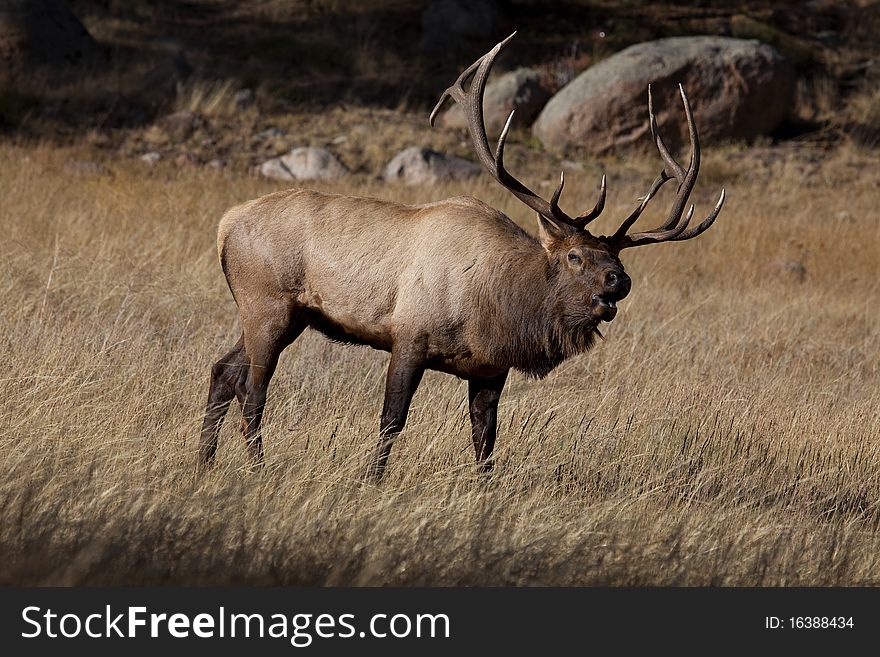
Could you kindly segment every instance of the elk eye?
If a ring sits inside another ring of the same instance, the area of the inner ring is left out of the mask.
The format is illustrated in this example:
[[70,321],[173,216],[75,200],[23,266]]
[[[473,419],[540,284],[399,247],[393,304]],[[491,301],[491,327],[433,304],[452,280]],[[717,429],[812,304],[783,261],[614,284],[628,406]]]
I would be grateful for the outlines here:
[[573,251],[568,253],[568,261],[573,264],[578,264],[582,262],[581,257],[575,252]]

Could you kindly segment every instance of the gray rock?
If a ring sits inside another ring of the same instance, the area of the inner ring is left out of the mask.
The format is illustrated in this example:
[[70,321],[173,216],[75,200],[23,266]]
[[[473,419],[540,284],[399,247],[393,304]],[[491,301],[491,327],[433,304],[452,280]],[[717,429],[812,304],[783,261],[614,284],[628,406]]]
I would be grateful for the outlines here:
[[205,124],[205,119],[195,112],[187,110],[182,110],[162,117],[155,122],[157,126],[173,139],[178,141],[187,139],[194,131]]
[[287,181],[293,181],[295,179],[289,168],[282,163],[280,156],[263,162],[258,169],[260,175],[268,179]]
[[150,151],[140,156],[140,160],[150,165],[154,165],[162,159],[162,155],[157,151]]
[[[486,87],[484,95],[484,116],[487,132],[495,137],[500,132],[511,111],[516,109],[515,124],[520,126],[529,125],[538,114],[551,96],[550,91],[542,84],[541,75],[533,69],[521,68],[503,74],[496,78],[490,80]],[[467,126],[464,112],[459,105],[453,105],[441,117],[441,124],[448,127],[463,128]]]
[[275,127],[271,127],[261,131],[256,135],[257,139],[261,140],[265,140],[277,138],[285,136],[285,131],[279,128]]
[[687,91],[703,143],[725,140],[750,140],[773,131],[785,118],[793,102],[796,81],[794,67],[772,47],[754,40],[702,36],[672,38],[634,45],[586,70],[548,102],[533,126],[533,133],[545,146],[561,150],[575,146],[596,154],[633,144],[649,146],[650,142],[646,97],[647,85],[652,84],[655,112],[665,140],[675,146],[686,142],[686,127],[676,85],[681,82]]
[[241,110],[245,109],[253,104],[255,100],[255,95],[252,89],[248,88],[243,88],[235,93],[233,99],[237,109]]
[[432,0],[421,14],[422,35],[420,46],[423,51],[435,53],[457,48],[468,42],[488,39],[497,36],[502,29],[505,16],[497,0]]
[[481,168],[478,164],[466,159],[437,152],[426,148],[410,147],[397,154],[386,166],[382,177],[388,182],[397,181],[410,185],[431,184],[466,179],[479,175]]
[[196,166],[199,162],[198,158],[194,153],[188,152],[184,152],[179,154],[175,157],[174,164],[179,167]]
[[260,167],[260,174],[271,179],[287,181],[322,180],[333,180],[345,176],[348,172],[345,166],[330,152],[322,148],[306,147],[302,147],[294,149],[285,155],[265,161]]

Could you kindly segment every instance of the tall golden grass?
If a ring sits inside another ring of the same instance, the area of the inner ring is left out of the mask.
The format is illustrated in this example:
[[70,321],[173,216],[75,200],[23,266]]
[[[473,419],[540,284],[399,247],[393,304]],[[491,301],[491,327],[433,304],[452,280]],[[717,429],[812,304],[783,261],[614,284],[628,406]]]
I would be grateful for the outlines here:
[[[286,351],[271,389],[264,431],[268,466],[250,473],[234,407],[223,433],[216,471],[197,477],[194,462],[210,364],[239,336],[236,313],[217,262],[214,227],[224,208],[275,188],[271,183],[229,173],[110,161],[108,170],[66,166],[78,150],[0,145],[0,262],[2,370],[0,381],[0,583],[16,584],[591,585],[852,585],[880,583],[880,317],[877,156],[845,148],[833,153],[723,150],[708,154],[696,199],[705,211],[722,183],[728,188],[728,203],[715,227],[692,243],[641,248],[624,256],[635,287],[600,345],[538,382],[514,374],[501,403],[497,472],[485,481],[474,474],[463,383],[439,374],[426,376],[382,486],[361,484],[365,456],[376,440],[386,354],[333,344],[309,332]],[[402,189],[359,177],[327,189],[423,202],[458,193],[475,194],[530,226],[530,214],[487,179],[446,188]],[[605,230],[647,189],[656,161],[609,161],[611,192]],[[567,200],[575,210],[592,204],[597,176],[583,171]],[[531,181],[543,164],[522,162]],[[654,222],[671,196],[655,200]]]

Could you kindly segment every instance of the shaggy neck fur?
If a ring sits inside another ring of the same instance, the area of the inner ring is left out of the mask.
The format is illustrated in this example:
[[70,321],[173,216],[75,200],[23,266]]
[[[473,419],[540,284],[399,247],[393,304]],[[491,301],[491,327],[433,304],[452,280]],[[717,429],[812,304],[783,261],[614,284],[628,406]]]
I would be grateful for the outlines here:
[[[489,297],[496,306],[489,320],[493,325],[487,329],[493,337],[494,355],[498,362],[507,365],[535,378],[542,378],[566,359],[586,351],[593,345],[596,332],[596,323],[587,307],[580,307],[563,288],[557,268],[551,264],[541,250],[540,254],[534,254],[515,263],[511,262],[503,273],[504,280],[498,280],[497,285],[507,287],[508,294]],[[506,307],[497,307],[498,303],[504,303]]]

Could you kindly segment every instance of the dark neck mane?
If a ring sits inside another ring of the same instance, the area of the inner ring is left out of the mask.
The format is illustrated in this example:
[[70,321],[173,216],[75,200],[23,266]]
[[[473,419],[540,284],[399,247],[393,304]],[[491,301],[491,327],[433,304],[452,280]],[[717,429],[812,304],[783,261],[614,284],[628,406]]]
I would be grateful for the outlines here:
[[586,351],[594,344],[596,324],[581,317],[570,316],[560,301],[557,273],[542,252],[526,256],[519,262],[510,264],[502,274],[507,280],[498,280],[497,284],[505,289],[505,294],[497,295],[496,299],[503,300],[505,307],[498,307],[499,301],[494,302],[494,311],[486,321],[491,324],[483,328],[492,338],[491,352],[495,360],[536,378],[542,378],[566,359]]

